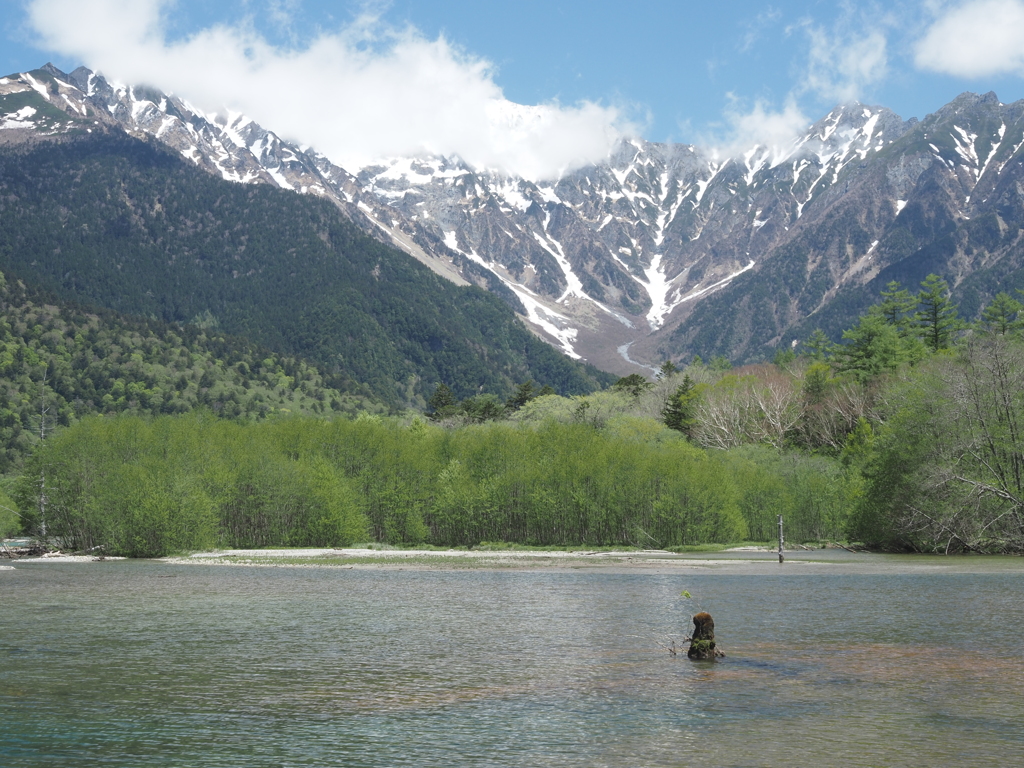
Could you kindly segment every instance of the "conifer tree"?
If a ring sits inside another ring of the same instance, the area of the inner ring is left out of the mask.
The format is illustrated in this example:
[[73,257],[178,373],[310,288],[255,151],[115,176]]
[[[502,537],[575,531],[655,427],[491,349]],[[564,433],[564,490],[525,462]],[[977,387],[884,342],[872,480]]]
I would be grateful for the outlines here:
[[680,371],[671,360],[665,360],[660,367],[655,377],[660,380]]
[[532,379],[528,381],[518,384],[514,393],[505,403],[506,408],[510,411],[514,411],[518,410],[528,402],[538,396],[538,392]]
[[807,351],[807,355],[812,359],[818,361],[824,361],[832,355],[836,346],[820,328],[815,330],[807,340],[801,344]]
[[1000,292],[984,310],[982,314],[982,327],[986,330],[997,335],[1005,335],[1024,327],[1024,315],[1021,314],[1024,306],[1005,292]]
[[862,380],[870,379],[883,373],[897,369],[901,364],[909,361],[907,346],[894,326],[887,322],[878,306],[872,307],[858,320],[857,324],[843,333],[843,338],[847,343],[837,347],[834,354],[835,362],[839,370],[852,373]]
[[883,316],[888,323],[896,328],[901,336],[906,336],[913,332],[913,312],[918,302],[898,281],[890,281],[885,289],[881,294],[883,298],[880,307]]
[[639,374],[631,374],[621,378],[613,384],[612,389],[628,392],[633,398],[638,398],[645,392],[651,389],[653,385],[643,376]]
[[785,346],[778,349],[773,357],[773,362],[776,366],[784,368],[788,366],[794,362],[796,358],[796,354],[791,346]]
[[428,416],[433,420],[438,420],[455,414],[457,410],[457,403],[454,395],[451,389],[442,382],[437,385],[434,393],[431,397],[428,402],[429,411]]
[[697,424],[697,408],[700,394],[697,386],[689,375],[685,375],[682,383],[668,399],[661,413],[663,421],[667,427],[683,433],[688,439],[692,439],[694,430]]
[[937,275],[931,273],[922,283],[922,289],[918,295],[919,309],[916,316],[917,326],[927,347],[933,352],[948,348],[953,332],[959,328],[956,305],[950,300],[947,282]]

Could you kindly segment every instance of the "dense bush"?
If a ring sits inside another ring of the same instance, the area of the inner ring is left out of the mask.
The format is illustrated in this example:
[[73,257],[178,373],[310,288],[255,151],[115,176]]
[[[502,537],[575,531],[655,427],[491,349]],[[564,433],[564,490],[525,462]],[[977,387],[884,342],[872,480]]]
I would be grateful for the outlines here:
[[[158,556],[181,550],[210,548],[218,544],[242,547],[277,545],[300,546],[331,546],[349,544],[365,535],[365,519],[359,510],[353,490],[336,469],[316,456],[293,457],[286,452],[272,431],[197,415],[148,419],[131,416],[87,418],[47,442],[33,455],[14,492],[33,529],[76,551],[103,545],[107,552],[139,557]],[[40,504],[40,489],[45,489],[45,504]]]
[[[745,539],[751,532],[768,539],[778,513],[786,516],[792,538],[835,538],[841,534],[849,506],[848,481],[838,461],[763,450],[706,451],[651,419],[619,415],[603,426],[549,419],[537,424],[488,423],[451,430],[418,420],[410,424],[378,417],[326,421],[302,417],[243,425],[194,414],[146,418],[128,415],[86,418],[50,439],[32,456],[17,486],[17,500],[32,528],[75,550],[104,545],[110,551],[143,557],[215,546],[341,546],[366,537],[393,543],[420,542],[452,546],[504,541],[538,545],[671,547]],[[45,489],[46,503],[40,516],[40,487]]]
[[852,520],[852,534],[874,545],[922,550],[997,552],[1024,552],[1024,341],[1007,334],[979,333],[967,338],[954,352],[932,358],[918,370],[895,379],[886,395],[884,421],[865,469],[866,493]]

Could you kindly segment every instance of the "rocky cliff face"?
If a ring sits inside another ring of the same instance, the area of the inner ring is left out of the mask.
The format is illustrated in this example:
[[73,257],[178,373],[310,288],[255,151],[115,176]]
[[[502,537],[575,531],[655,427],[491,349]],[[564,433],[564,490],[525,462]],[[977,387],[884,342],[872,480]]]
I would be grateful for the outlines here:
[[929,272],[940,272],[959,290],[968,314],[983,298],[1021,277],[1022,179],[1024,103],[1002,105],[994,95],[965,94],[922,121],[904,121],[887,109],[854,104],[838,107],[786,148],[755,146],[731,158],[718,157],[697,147],[623,140],[604,163],[566,173],[557,180],[529,180],[469,167],[454,157],[391,158],[361,169],[342,169],[312,149],[297,147],[239,114],[204,114],[180,98],[111,83],[83,68],[67,75],[49,67],[0,80],[0,136],[80,130],[120,130],[161,141],[209,172],[238,183],[265,183],[329,198],[365,229],[406,251],[455,282],[474,282],[501,294],[546,339],[570,355],[622,374],[657,365],[662,359],[721,353],[737,361],[759,359],[819,326],[835,334],[893,278],[913,286]]

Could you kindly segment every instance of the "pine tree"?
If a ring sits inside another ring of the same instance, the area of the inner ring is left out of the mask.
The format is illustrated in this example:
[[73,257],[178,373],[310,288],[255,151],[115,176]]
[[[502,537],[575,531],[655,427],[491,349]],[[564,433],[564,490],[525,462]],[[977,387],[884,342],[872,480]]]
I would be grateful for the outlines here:
[[815,329],[811,336],[801,344],[807,351],[807,356],[816,361],[824,361],[833,355],[836,346],[821,329]]
[[796,360],[796,354],[791,346],[785,346],[778,349],[773,357],[773,363],[780,368],[786,368]]
[[922,283],[922,289],[918,295],[919,310],[916,315],[917,326],[927,347],[934,352],[948,348],[952,335],[960,326],[956,305],[951,301],[947,284],[939,275],[931,274]]
[[455,414],[457,410],[457,402],[452,391],[444,382],[438,384],[433,395],[431,397],[428,402],[429,411],[428,416],[433,420],[438,420]]
[[700,394],[699,389],[689,375],[685,375],[682,383],[668,399],[661,413],[663,422],[668,427],[684,434],[688,439],[692,439],[697,422],[697,410]]
[[847,343],[837,347],[834,354],[834,361],[840,371],[850,372],[865,380],[896,369],[902,364],[909,361],[905,340],[900,337],[898,331],[886,321],[877,305],[860,317],[857,324],[843,333],[843,338]]
[[1004,292],[1000,292],[984,310],[982,314],[982,327],[986,330],[997,335],[1004,335],[1024,327],[1023,305]]
[[883,300],[880,305],[881,312],[887,322],[898,330],[901,336],[906,336],[913,332],[913,312],[918,302],[898,281],[890,281],[887,285],[886,290],[882,291]]
[[510,411],[514,411],[518,410],[529,401],[537,397],[538,392],[532,379],[517,385],[516,390],[512,396],[508,398],[505,404],[506,408]]
[[671,360],[665,360],[660,367],[655,377],[660,380],[678,372],[679,370]]
[[612,389],[628,392],[633,398],[638,398],[645,392],[651,389],[653,385],[643,376],[639,374],[632,374],[621,378],[613,384]]

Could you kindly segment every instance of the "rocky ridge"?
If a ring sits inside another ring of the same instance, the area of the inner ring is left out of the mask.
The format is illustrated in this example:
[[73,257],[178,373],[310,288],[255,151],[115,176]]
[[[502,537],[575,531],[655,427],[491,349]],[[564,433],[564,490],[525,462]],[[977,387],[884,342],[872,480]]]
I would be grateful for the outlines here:
[[819,325],[834,334],[890,278],[912,282],[933,270],[979,301],[996,283],[1017,280],[1022,268],[1024,103],[1004,105],[993,95],[965,94],[922,121],[905,121],[887,109],[854,104],[837,107],[787,147],[756,146],[728,159],[697,147],[623,139],[605,162],[567,172],[554,180],[530,180],[469,167],[456,157],[391,158],[361,169],[342,169],[311,148],[296,146],[239,113],[205,114],[183,99],[142,88],[114,84],[82,67],[68,75],[50,66],[0,79],[0,140],[29,133],[53,135],[69,130],[118,130],[163,143],[202,168],[231,182],[269,184],[330,199],[366,230],[405,251],[456,283],[474,282],[499,293],[545,338],[567,354],[623,374],[648,369],[667,358],[682,360],[693,354],[723,354],[737,361],[759,359]]

